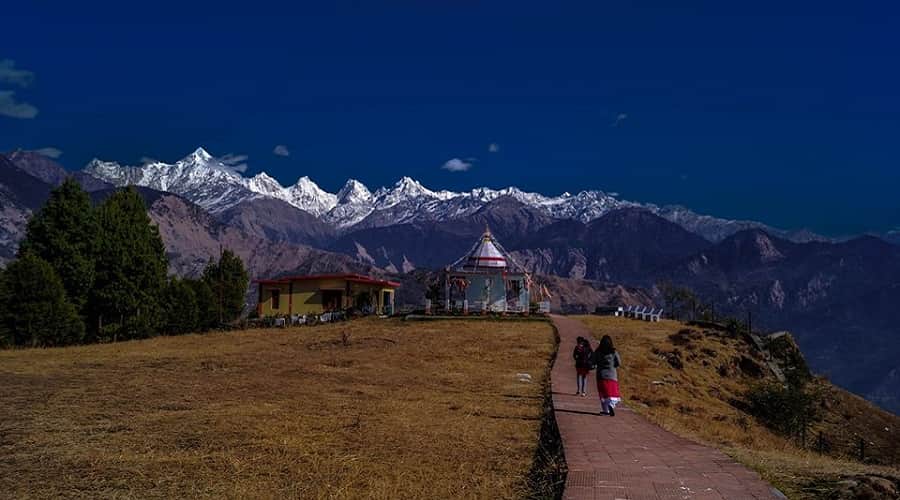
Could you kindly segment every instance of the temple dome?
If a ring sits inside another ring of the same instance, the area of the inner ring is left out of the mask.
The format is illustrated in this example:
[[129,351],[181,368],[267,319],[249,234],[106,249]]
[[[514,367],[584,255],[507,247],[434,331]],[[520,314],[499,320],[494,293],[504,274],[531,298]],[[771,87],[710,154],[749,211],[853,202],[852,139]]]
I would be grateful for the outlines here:
[[463,269],[468,270],[474,270],[487,268],[492,269],[504,269],[508,267],[507,259],[498,247],[489,229],[486,229],[480,240],[473,249],[463,263]]

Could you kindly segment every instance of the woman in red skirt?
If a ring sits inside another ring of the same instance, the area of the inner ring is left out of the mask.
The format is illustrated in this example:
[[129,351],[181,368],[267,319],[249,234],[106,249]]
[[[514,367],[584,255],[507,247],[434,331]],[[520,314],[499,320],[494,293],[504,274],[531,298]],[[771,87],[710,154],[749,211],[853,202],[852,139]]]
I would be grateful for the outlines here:
[[617,370],[621,363],[619,355],[615,349],[612,340],[610,336],[606,335],[602,337],[598,347],[594,353],[594,364],[596,364],[598,393],[601,401],[601,409],[603,414],[615,415],[615,406],[621,401],[618,383]]

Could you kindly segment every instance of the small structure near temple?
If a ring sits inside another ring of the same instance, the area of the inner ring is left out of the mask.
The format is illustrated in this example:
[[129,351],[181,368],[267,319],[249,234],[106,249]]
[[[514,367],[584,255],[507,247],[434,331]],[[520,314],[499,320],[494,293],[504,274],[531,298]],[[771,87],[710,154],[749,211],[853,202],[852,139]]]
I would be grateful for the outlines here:
[[[510,312],[527,314],[530,309],[530,291],[534,285],[530,274],[512,258],[487,229],[468,253],[445,269],[442,278],[443,295],[440,302],[446,312],[492,312],[503,313]],[[426,301],[426,309],[429,309],[430,301]]]
[[257,311],[260,317],[301,315],[352,310],[364,314],[392,315],[394,310],[394,296],[399,283],[368,276],[353,274],[315,274],[317,275],[291,276],[274,279],[260,279],[255,281],[258,287],[258,300]]

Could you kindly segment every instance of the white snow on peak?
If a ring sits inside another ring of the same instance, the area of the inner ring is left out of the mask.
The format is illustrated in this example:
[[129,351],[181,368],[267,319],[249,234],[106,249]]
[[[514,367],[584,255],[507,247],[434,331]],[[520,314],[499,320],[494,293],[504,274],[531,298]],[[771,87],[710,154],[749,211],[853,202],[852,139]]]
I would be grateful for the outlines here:
[[287,197],[285,188],[275,179],[267,174],[266,172],[260,172],[260,173],[248,180],[247,187],[252,191],[257,193],[266,195],[283,200]]
[[319,216],[327,212],[336,206],[337,202],[337,196],[323,190],[313,181],[307,176],[302,176],[294,185],[287,189],[288,199],[289,203],[314,215]]
[[203,147],[199,147],[189,156],[196,162],[208,163],[213,160],[213,156],[206,151]]
[[373,196],[369,189],[362,183],[355,179],[349,179],[337,194],[337,199],[339,204],[346,204],[350,203],[355,204],[366,203],[371,202]]
[[246,177],[230,168],[202,147],[173,164],[160,162],[139,166],[126,166],[94,159],[84,169],[89,173],[116,186],[135,184],[178,194],[213,212],[219,212],[247,200],[263,197],[278,199],[342,228],[352,227],[376,212],[382,214],[367,224],[389,224],[426,219],[439,220],[470,215],[491,201],[507,196],[555,218],[575,218],[587,223],[614,208],[637,205],[620,200],[600,191],[583,191],[574,196],[567,192],[553,197],[523,191],[515,187],[496,189],[481,187],[464,192],[431,190],[409,176],[401,177],[392,187],[381,187],[373,193],[363,182],[350,178],[337,194],[325,191],[307,176],[300,177],[294,185],[286,187],[264,171],[252,177]]
[[431,190],[425,188],[422,184],[408,176],[405,176],[396,182],[393,191],[398,194],[403,194],[411,196],[430,196],[434,194]]

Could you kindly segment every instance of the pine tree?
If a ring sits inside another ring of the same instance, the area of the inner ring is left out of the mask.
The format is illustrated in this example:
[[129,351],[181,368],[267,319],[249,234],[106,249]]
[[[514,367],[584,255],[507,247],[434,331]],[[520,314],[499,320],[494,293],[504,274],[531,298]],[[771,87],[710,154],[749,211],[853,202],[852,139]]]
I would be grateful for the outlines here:
[[94,258],[97,229],[96,215],[88,195],[77,182],[68,177],[59,187],[54,189],[45,205],[29,220],[26,235],[20,245],[19,254],[31,253],[50,264],[62,280],[69,301],[82,311],[87,301],[94,279]]
[[58,346],[79,343],[84,337],[84,324],[75,307],[67,301],[66,292],[62,281],[49,263],[30,253],[24,253],[7,267],[0,282],[0,323],[7,343],[25,346]]
[[166,283],[167,260],[164,246],[157,227],[151,223],[142,198],[132,186],[114,193],[99,207],[98,216],[99,230],[98,234],[95,284],[91,296],[91,322],[101,339],[120,340],[147,337],[158,332],[164,320],[162,300]]
[[240,317],[244,307],[246,293],[249,281],[249,277],[240,258],[235,255],[231,250],[226,249],[221,252],[218,262],[210,261],[203,273],[203,280],[211,287],[215,300],[218,323],[230,322]]
[[199,327],[197,298],[193,288],[187,281],[174,277],[169,280],[165,293],[165,301],[166,319],[164,331],[169,334],[178,335],[197,331]]
[[209,285],[204,280],[184,280],[185,283],[192,288],[197,305],[198,317],[198,328],[201,330],[207,330],[218,325],[218,313],[216,305],[215,295]]

